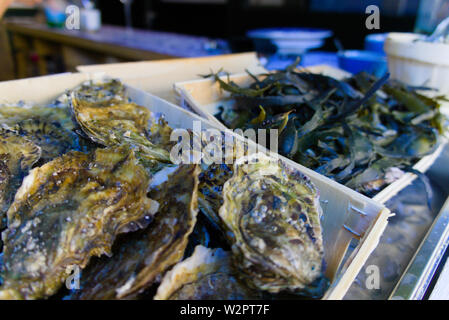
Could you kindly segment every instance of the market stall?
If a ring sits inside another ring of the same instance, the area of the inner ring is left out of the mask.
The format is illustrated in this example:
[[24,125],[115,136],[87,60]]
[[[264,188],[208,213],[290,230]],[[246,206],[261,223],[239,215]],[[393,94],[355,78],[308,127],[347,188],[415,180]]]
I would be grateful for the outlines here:
[[[31,22],[11,19],[5,24],[20,79],[32,66],[36,43],[42,56],[61,54],[56,45],[116,58],[108,62],[64,56],[70,72],[48,75],[45,58],[37,61],[42,76],[0,82],[0,299],[129,300],[319,300],[396,300],[447,299],[449,224],[449,93],[448,88],[449,20],[443,21],[431,35],[395,32],[378,33],[365,37],[364,50],[345,50],[335,37],[336,52],[320,51],[334,35],[334,30],[301,28],[257,29],[245,34],[258,52],[230,53],[233,44],[213,38],[135,29],[108,25],[92,30],[72,30]],[[83,2],[84,10],[96,10]]]

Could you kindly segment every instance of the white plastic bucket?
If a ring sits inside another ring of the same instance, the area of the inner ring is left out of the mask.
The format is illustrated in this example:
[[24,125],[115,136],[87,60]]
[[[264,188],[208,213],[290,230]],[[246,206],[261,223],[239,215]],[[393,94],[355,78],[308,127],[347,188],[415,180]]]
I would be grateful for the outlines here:
[[441,43],[432,43],[418,40],[423,37],[422,35],[407,33],[390,33],[386,40],[384,48],[388,58],[388,67],[392,78],[414,86],[424,86],[438,89],[443,93],[449,94],[449,44]]

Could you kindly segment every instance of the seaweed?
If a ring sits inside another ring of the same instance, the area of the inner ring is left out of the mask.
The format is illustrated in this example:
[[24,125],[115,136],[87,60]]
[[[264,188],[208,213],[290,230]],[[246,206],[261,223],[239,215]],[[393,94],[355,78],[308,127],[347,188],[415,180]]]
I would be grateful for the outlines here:
[[[430,98],[416,88],[407,86],[397,81],[390,80],[388,73],[379,79],[363,72],[342,80],[323,75],[296,69],[297,61],[286,69],[258,76],[249,74],[254,81],[248,88],[240,87],[228,79],[228,83],[214,75],[223,90],[230,92],[235,103],[220,107],[220,113],[216,116],[222,123],[232,129],[278,129],[279,137],[278,150],[280,154],[367,195],[374,195],[392,180],[385,175],[393,168],[408,172],[419,159],[435,151],[445,133],[445,124],[448,120],[440,111],[440,101],[448,99],[442,96]],[[396,174],[394,178],[399,179],[400,174]]]

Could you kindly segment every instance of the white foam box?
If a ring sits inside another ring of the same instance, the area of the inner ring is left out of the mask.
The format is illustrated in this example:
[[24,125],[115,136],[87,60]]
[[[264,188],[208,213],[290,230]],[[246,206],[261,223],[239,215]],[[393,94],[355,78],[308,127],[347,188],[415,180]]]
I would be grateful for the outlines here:
[[[322,222],[327,277],[331,280],[331,284],[323,299],[342,299],[369,256],[377,245],[391,215],[390,211],[382,204],[358,193],[288,159],[279,157],[289,165],[296,168],[308,176],[320,191],[320,199],[323,210]],[[100,75],[84,74],[64,74],[4,82],[0,83],[0,103],[13,103],[21,100],[29,103],[44,104],[50,102],[62,94],[65,90],[73,88],[90,79],[97,79]],[[200,121],[203,129],[212,128],[219,128],[212,122],[173,104],[140,89],[131,86],[127,86],[128,93],[133,102],[148,108],[152,112],[163,113],[170,126],[177,128],[193,129],[193,121]],[[345,256],[350,243],[354,240],[358,243],[349,256]],[[241,136],[231,133],[238,139],[242,139]]]

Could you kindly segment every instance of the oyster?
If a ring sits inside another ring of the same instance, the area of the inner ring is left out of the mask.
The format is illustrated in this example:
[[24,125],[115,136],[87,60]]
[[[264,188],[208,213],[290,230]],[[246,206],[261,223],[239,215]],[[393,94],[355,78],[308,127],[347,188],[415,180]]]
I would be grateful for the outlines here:
[[88,81],[79,86],[80,87],[76,89],[78,97],[87,102],[102,104],[110,104],[112,100],[119,103],[126,100],[126,94],[125,89],[123,85],[119,80],[115,79],[110,79],[103,81]]
[[[2,224],[3,217],[6,213],[7,210],[5,210],[4,205],[5,203],[10,202],[5,198],[7,198],[7,194],[9,182],[11,178],[11,173],[10,175],[9,169],[7,165],[7,159],[8,155],[2,154],[0,157],[0,202],[1,206],[0,223],[0,233],[3,227],[3,222]],[[9,205],[5,205],[6,208]],[[1,244],[1,239],[0,242]],[[0,251],[1,253],[1,248]]]
[[71,106],[74,117],[84,133],[93,141],[105,146],[113,146],[120,145],[125,143],[137,150],[137,155],[141,158],[148,161],[155,161],[170,162],[170,155],[168,151],[152,143],[148,138],[147,128],[151,117],[151,112],[145,108],[134,103],[127,101],[123,87],[116,81],[110,81],[103,84],[98,84],[98,87],[83,86],[71,94]]
[[174,266],[164,277],[160,285],[154,298],[156,300],[223,300],[260,299],[262,297],[260,293],[245,286],[234,277],[236,273],[231,266],[231,254],[221,249],[209,249],[200,245],[196,247],[192,256]]
[[223,203],[222,191],[224,183],[230,178],[232,177],[233,171],[233,166],[226,164],[220,164],[206,165],[202,164],[202,171],[199,177],[199,193],[198,200],[200,212],[207,217],[214,227],[220,231],[222,228],[222,221],[217,213]]
[[171,135],[173,130],[168,124],[164,117],[150,112],[150,126],[148,134],[148,138],[153,144],[158,146],[170,152],[172,148],[176,143],[176,141],[171,141]]
[[[200,212],[209,220],[215,229],[223,231],[223,222],[219,216],[218,212],[223,203],[223,199],[222,192],[225,182],[232,177],[234,170],[233,164],[237,158],[243,155],[246,150],[245,149],[244,144],[232,137],[232,139],[226,139],[222,135],[222,153],[225,158],[227,149],[232,151],[228,159],[223,158],[221,163],[214,163],[208,164],[203,161],[201,165],[202,170],[199,179],[199,193],[198,200]],[[203,135],[201,141],[203,148],[208,144],[208,142]]]
[[32,119],[37,120],[44,120],[48,122],[57,122],[64,128],[69,131],[75,128],[71,118],[70,109],[66,107],[37,106],[17,105],[2,105],[0,108],[0,124],[2,127],[9,128],[14,127],[18,123],[23,121]]
[[38,168],[33,169],[23,182],[8,212],[8,228],[3,232],[4,250],[4,262],[3,285],[0,289],[0,299],[13,299],[17,298],[32,299],[47,297],[55,293],[62,285],[67,276],[67,268],[77,267],[84,268],[91,257],[110,253],[113,242],[118,234],[135,230],[148,225],[158,208],[158,203],[146,196],[149,180],[146,172],[129,148],[120,147],[108,149],[99,149],[89,154],[73,151]]
[[0,253],[0,287],[3,283],[3,280],[1,275],[2,275],[4,267],[3,258],[3,253]]
[[20,186],[23,178],[31,168],[39,159],[41,155],[41,150],[37,145],[25,138],[17,135],[16,133],[7,129],[0,129],[0,231],[6,226],[6,213],[10,206],[14,198],[15,193]]
[[81,289],[74,292],[69,298],[74,299],[113,299],[132,298],[155,282],[170,267],[182,259],[190,235],[196,222],[197,210],[197,191],[199,168],[195,165],[183,165],[172,167],[167,167],[154,176],[149,195],[160,203],[160,207],[155,219],[148,228],[134,233],[122,236],[113,246],[113,254],[111,258],[104,257],[91,263],[83,272],[81,278]]
[[[17,190],[20,186],[24,177],[34,164],[40,165],[52,160],[62,155],[71,150],[79,150],[84,149],[80,144],[77,135],[65,129],[57,122],[50,122],[36,117],[34,118],[20,121],[6,129],[1,129],[0,138],[2,146],[0,146],[0,194],[1,216],[4,216],[10,205]],[[6,223],[0,223],[0,231]]]
[[299,172],[287,166],[281,161],[260,153],[236,160],[233,177],[225,183],[223,190],[224,203],[219,213],[228,230],[227,234],[231,243],[236,267],[240,269],[245,282],[256,288],[274,293],[284,290],[307,293],[310,287],[320,286],[326,280],[322,277],[323,267],[323,245],[320,222],[321,211],[318,192],[310,180]]
[[[150,119],[149,130],[147,136],[148,140],[162,152],[166,151],[169,154],[172,148],[176,145],[177,141],[171,141],[171,134],[173,130],[168,124],[163,117],[156,114],[150,113]],[[168,165],[168,161],[161,161],[155,160],[153,156],[147,156],[144,152],[143,154],[139,153],[140,155],[139,159],[151,175],[161,170]]]
[[40,163],[45,163],[54,159],[62,155],[71,150],[82,151],[78,140],[78,136],[72,132],[65,129],[57,122],[50,122],[39,119],[29,119],[17,123],[12,129],[15,133],[28,139],[33,142],[41,148],[41,156]]

